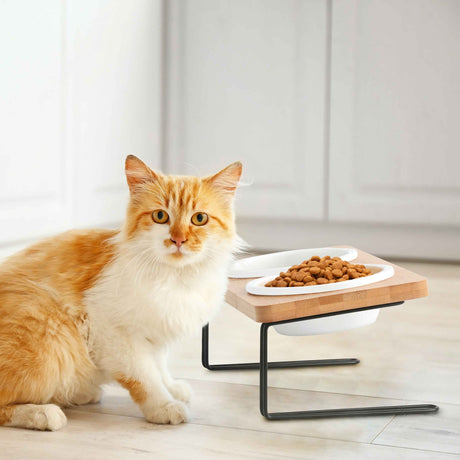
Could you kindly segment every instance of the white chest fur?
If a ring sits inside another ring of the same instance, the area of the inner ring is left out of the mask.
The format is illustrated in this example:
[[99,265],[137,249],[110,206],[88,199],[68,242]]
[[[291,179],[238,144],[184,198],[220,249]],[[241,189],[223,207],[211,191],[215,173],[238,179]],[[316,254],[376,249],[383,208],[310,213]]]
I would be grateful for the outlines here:
[[182,336],[199,332],[201,327],[209,320],[223,302],[227,284],[227,267],[230,260],[230,255],[212,263],[177,268],[166,266],[152,266],[147,272],[126,265],[122,259],[114,261],[104,272],[94,287],[87,292],[85,303],[90,319],[91,337],[90,346],[96,354],[103,353],[104,343],[113,343],[119,334],[120,339],[130,337],[137,338],[142,337],[159,346],[163,346]]

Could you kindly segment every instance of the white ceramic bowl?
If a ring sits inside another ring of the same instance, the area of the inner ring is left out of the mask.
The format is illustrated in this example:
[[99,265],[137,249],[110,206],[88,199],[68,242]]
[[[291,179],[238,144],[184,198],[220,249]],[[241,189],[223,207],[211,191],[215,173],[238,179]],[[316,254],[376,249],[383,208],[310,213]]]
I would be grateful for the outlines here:
[[314,319],[276,325],[274,327],[277,332],[283,335],[294,336],[317,335],[324,334],[366,326],[375,322],[381,309],[377,308],[375,309],[361,311]]
[[299,264],[303,261],[309,259],[315,255],[322,257],[328,255],[332,257],[339,257],[345,261],[349,261],[354,260],[357,256],[357,250],[350,248],[340,248],[322,247],[324,248],[301,249],[274,253],[251,257],[239,260],[233,263],[231,267],[229,277],[232,278],[253,278],[274,274],[278,275],[280,271],[285,270],[292,265]]
[[[370,269],[372,274],[368,276],[340,282],[327,284],[309,286],[293,287],[265,287],[265,284],[279,275],[279,270],[272,271],[271,275],[260,278],[250,281],[246,284],[246,289],[248,293],[256,295],[275,296],[292,295],[309,294],[341,290],[367,285],[390,278],[394,275],[394,270],[391,265],[369,264],[364,265]],[[290,267],[286,267],[281,269],[284,271]]]

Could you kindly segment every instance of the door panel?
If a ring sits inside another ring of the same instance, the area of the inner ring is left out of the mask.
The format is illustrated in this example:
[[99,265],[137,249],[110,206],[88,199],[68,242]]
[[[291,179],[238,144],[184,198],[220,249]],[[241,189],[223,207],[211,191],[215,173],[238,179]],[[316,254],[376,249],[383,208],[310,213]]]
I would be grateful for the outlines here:
[[460,4],[454,0],[438,2],[426,0],[391,0],[383,2],[376,0],[354,0],[347,2],[333,2],[332,39],[330,171],[330,219],[344,222],[360,221],[393,223],[460,224],[460,183],[458,175],[460,166],[460,132],[457,122],[460,118],[460,60],[455,58],[460,55]]
[[243,181],[251,185],[240,189],[237,210],[240,216],[258,217],[322,219],[324,209],[323,180],[327,29],[327,2],[319,1],[278,0],[234,1],[196,0],[192,2],[168,1],[169,34],[168,39],[168,79],[167,168],[169,172],[197,174],[211,173],[239,159],[244,165]]

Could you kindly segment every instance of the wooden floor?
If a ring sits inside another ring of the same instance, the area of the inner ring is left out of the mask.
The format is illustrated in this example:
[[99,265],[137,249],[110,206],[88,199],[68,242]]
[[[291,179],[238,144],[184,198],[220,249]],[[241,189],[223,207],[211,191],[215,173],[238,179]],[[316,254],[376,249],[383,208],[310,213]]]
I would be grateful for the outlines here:
[[[0,458],[17,459],[25,458],[48,459],[80,458],[123,459],[137,458],[180,459],[268,459],[273,458],[332,459],[439,459],[460,458],[460,266],[431,264],[399,263],[428,277],[431,296],[381,311],[377,324],[352,331],[312,337],[285,337],[270,331],[270,360],[359,357],[362,362],[356,366],[292,370],[271,370],[269,377],[271,410],[304,410],[317,408],[428,402],[438,404],[441,412],[431,415],[387,416],[306,421],[270,422],[261,417],[258,410],[258,374],[253,371],[209,372],[200,367],[200,336],[181,343],[174,351],[172,358],[173,375],[189,380],[195,392],[191,407],[191,423],[179,426],[156,426],[145,422],[125,391],[118,387],[107,387],[101,404],[67,410],[68,426],[59,432],[38,432],[8,428],[0,428]],[[211,326],[211,361],[218,362],[258,360],[258,326],[226,305]]]

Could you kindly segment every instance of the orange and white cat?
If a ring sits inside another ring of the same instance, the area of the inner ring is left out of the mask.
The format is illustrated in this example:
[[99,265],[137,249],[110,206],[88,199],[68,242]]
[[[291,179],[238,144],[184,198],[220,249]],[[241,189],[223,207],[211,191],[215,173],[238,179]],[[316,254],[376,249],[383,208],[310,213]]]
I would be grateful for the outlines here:
[[237,243],[233,210],[233,198],[243,168],[238,161],[211,177],[169,176],[154,172],[135,156],[127,156],[125,168],[130,195],[125,224],[120,231],[98,230],[70,231],[38,243],[6,260],[0,267],[0,425],[57,431],[67,423],[61,407],[100,401],[102,383],[115,380],[125,387],[150,422],[178,424],[188,419],[187,403],[192,391],[187,383],[172,379],[166,365],[168,345],[177,338],[199,330],[217,310],[223,300],[227,284],[227,270]]

